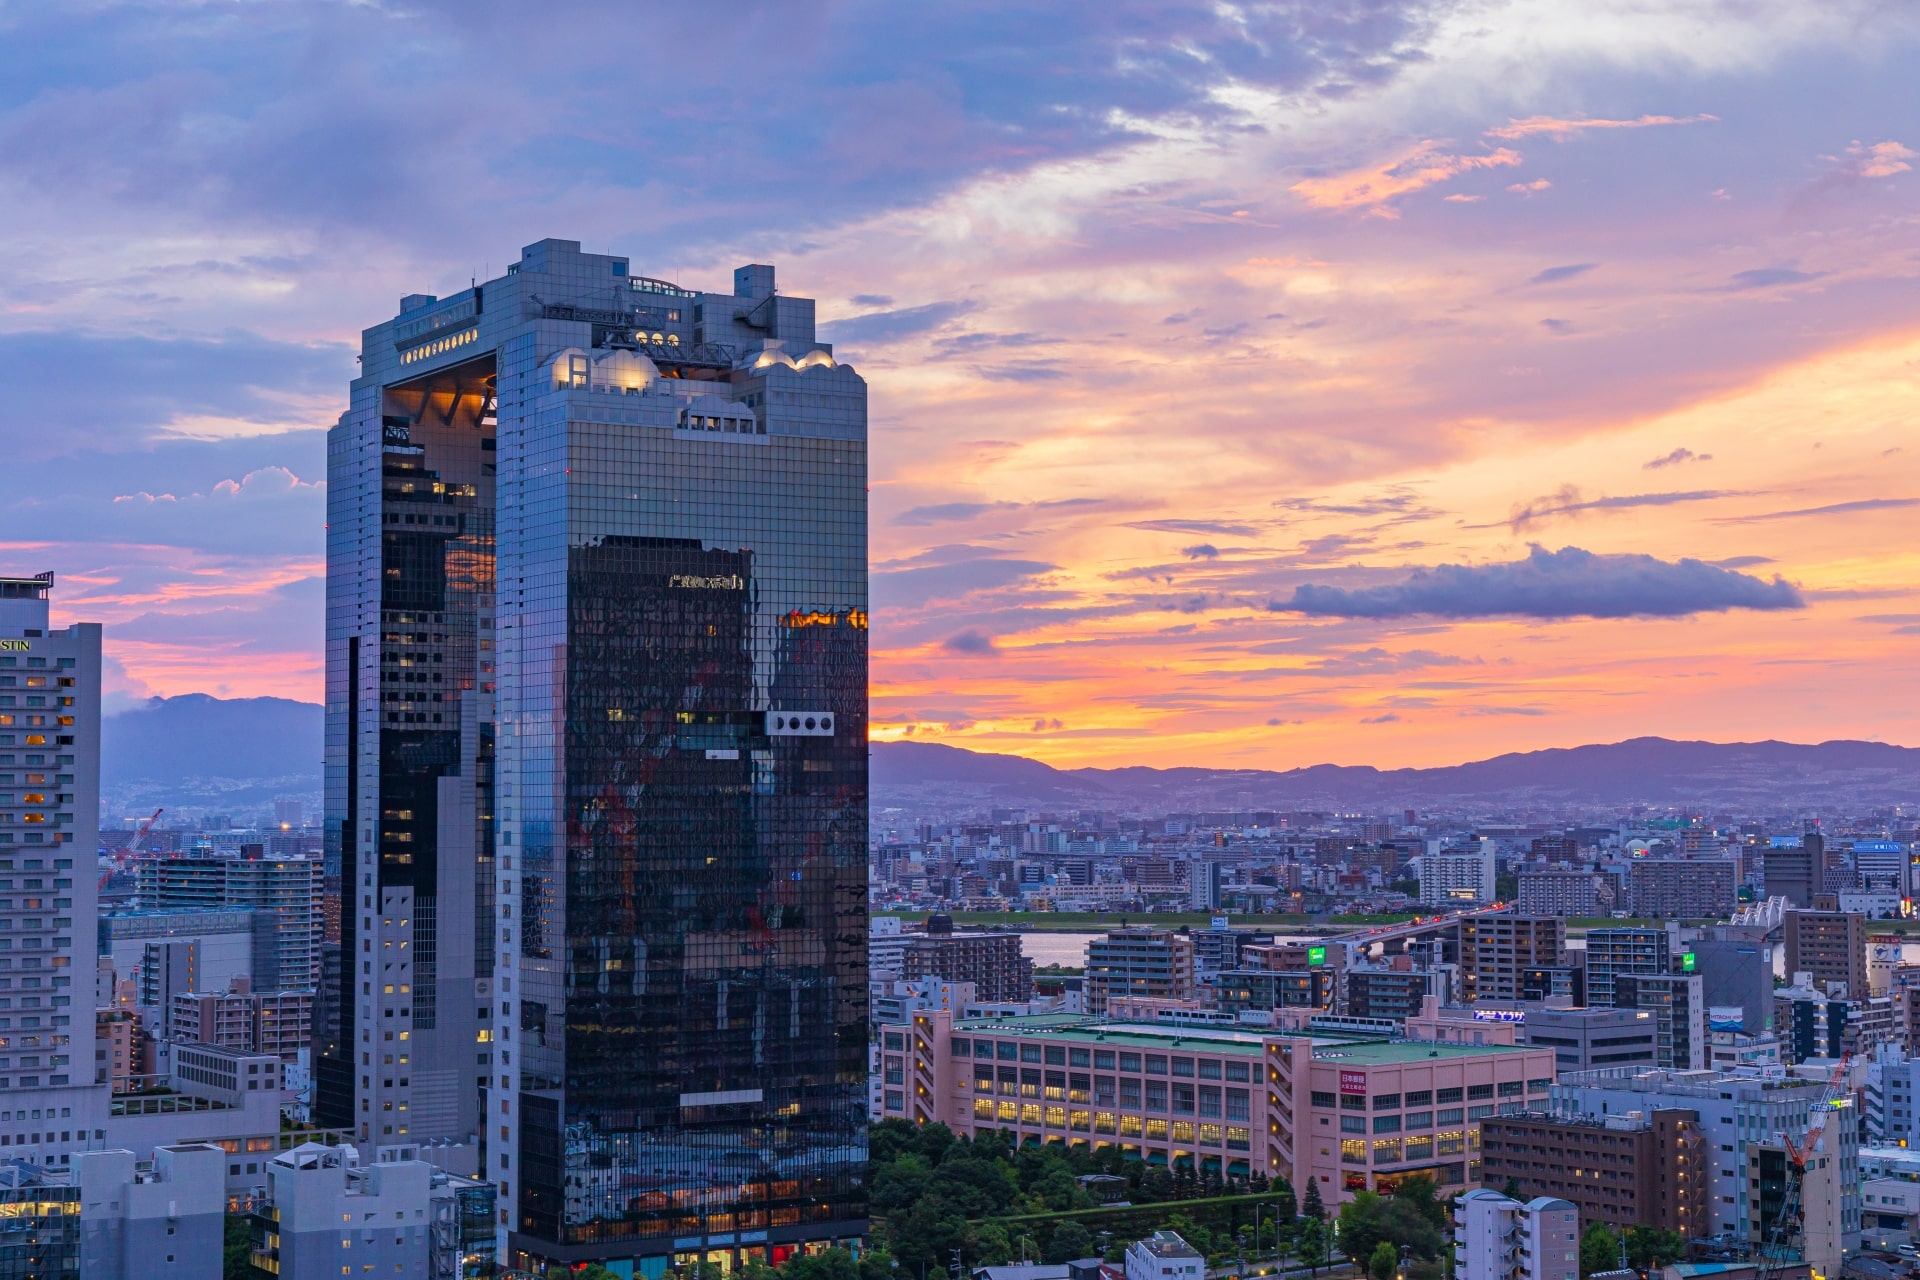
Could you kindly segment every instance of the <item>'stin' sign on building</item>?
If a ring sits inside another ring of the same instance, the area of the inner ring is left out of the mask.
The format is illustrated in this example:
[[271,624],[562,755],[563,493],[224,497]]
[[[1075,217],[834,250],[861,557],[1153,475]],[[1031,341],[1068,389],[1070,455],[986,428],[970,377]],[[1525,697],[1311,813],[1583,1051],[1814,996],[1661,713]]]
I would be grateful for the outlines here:
[[1344,1094],[1352,1094],[1365,1095],[1367,1091],[1367,1074],[1362,1072],[1341,1071],[1340,1076],[1340,1091]]

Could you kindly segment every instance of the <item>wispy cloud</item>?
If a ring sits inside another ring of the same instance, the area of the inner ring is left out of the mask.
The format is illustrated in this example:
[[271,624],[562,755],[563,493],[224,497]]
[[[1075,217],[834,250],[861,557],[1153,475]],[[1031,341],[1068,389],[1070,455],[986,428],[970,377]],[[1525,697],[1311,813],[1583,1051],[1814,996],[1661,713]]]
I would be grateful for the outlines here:
[[1633,119],[1567,118],[1539,115],[1512,120],[1508,124],[1484,130],[1486,136],[1505,141],[1515,141],[1534,136],[1544,136],[1556,141],[1564,141],[1583,132],[1674,126],[1718,121],[1719,117],[1707,113],[1692,116],[1644,115]]
[[1695,461],[1703,462],[1712,460],[1713,454],[1697,454],[1686,447],[1677,447],[1667,454],[1650,460],[1643,464],[1642,469],[1649,470],[1656,470]]
[[1589,262],[1554,266],[1543,269],[1530,278],[1526,283],[1530,285],[1554,283],[1578,277],[1594,269],[1597,264]]
[[1519,153],[1502,147],[1486,154],[1453,154],[1442,149],[1443,143],[1425,140],[1383,161],[1336,174],[1304,179],[1292,185],[1291,192],[1316,208],[1348,210],[1363,209],[1381,216],[1394,216],[1389,203],[1400,197],[1468,173],[1518,165],[1523,161]]
[[1823,517],[1910,508],[1920,506],[1920,498],[1873,498],[1842,502],[1815,507],[1785,510],[1741,516],[1720,518],[1716,523],[1725,524],[1745,524],[1812,517]]
[[[1743,491],[1721,490],[1677,491],[1589,498],[1577,486],[1566,484],[1553,494],[1543,496],[1515,506],[1504,523],[1516,534],[1555,517],[1575,516],[1585,513],[1652,507],[1663,507],[1746,495]],[[1492,528],[1498,525],[1489,523],[1465,526],[1469,528]]]
[[1771,267],[1745,270],[1734,274],[1727,285],[1721,287],[1723,292],[1738,292],[1806,283],[1821,278],[1825,272],[1805,272],[1791,267]]

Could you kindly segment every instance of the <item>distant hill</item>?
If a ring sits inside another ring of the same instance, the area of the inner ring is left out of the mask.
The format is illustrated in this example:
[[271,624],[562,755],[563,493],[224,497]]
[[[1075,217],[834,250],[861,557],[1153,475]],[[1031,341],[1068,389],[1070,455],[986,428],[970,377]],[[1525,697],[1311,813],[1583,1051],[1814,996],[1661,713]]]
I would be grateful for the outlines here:
[[874,744],[871,779],[877,799],[991,798],[995,804],[1080,799],[1092,804],[1224,808],[1496,802],[1556,806],[1654,804],[1730,805],[1756,808],[1910,802],[1920,798],[1920,749],[1846,740],[1818,744],[1685,742],[1649,737],[1611,744],[1508,754],[1462,765],[1425,769],[1380,770],[1369,766],[1317,765],[1283,772],[1195,767],[1061,770],[1023,757],[978,753],[942,744],[908,741]]
[[143,706],[102,718],[102,794],[111,806],[164,805],[171,807],[259,806],[280,795],[308,796],[321,791],[323,712],[321,705],[277,698],[221,699],[200,693],[153,699]]
[[[1163,810],[1334,806],[1411,807],[1482,802],[1552,808],[1646,804],[1717,805],[1753,812],[1920,802],[1920,750],[1866,741],[1714,743],[1648,737],[1617,743],[1509,754],[1449,767],[1393,770],[1325,764],[1286,771],[1192,767],[1063,770],[1026,757],[976,752],[940,743],[905,741],[873,744],[871,774],[875,804],[943,802],[1098,806]],[[278,698],[226,699],[190,693],[103,718],[103,796],[111,808],[260,806],[283,794],[317,799],[321,789],[323,709],[319,705]]]

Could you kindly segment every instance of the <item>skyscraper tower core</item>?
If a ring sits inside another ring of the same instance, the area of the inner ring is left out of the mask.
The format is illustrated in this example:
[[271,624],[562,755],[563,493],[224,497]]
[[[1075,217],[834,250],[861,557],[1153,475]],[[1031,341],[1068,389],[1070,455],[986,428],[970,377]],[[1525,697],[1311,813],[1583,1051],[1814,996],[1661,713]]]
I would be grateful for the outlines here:
[[528,247],[507,275],[448,299],[406,298],[399,317],[366,333],[353,407],[331,437],[328,834],[344,897],[333,973],[334,1033],[323,1060],[324,1117],[376,1145],[477,1137],[501,1195],[504,1262],[778,1259],[800,1243],[857,1237],[865,1228],[866,384],[813,337],[813,302],[776,293],[771,266],[741,267],[731,294],[704,294],[629,275],[626,260],[551,239]]

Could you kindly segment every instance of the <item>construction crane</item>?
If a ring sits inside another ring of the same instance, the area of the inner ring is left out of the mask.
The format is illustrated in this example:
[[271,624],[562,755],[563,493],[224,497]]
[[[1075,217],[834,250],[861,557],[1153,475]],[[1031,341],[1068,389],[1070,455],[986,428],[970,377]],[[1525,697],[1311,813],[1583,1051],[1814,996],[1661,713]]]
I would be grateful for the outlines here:
[[140,842],[146,837],[164,812],[164,807],[159,807],[137,829],[124,850],[115,860],[115,864],[101,874],[98,887],[104,890],[112,876],[118,872],[125,870],[139,851]]
[[1804,1178],[1809,1158],[1824,1148],[1837,1153],[1837,1144],[1830,1146],[1824,1142],[1829,1121],[1841,1107],[1849,1092],[1846,1086],[1847,1070],[1851,1055],[1849,1050],[1831,1073],[1811,1112],[1807,1128],[1797,1142],[1792,1134],[1781,1134],[1786,1155],[1784,1191],[1780,1208],[1761,1250],[1760,1264],[1754,1280],[1774,1280],[1787,1261],[1796,1236],[1800,1235]]

